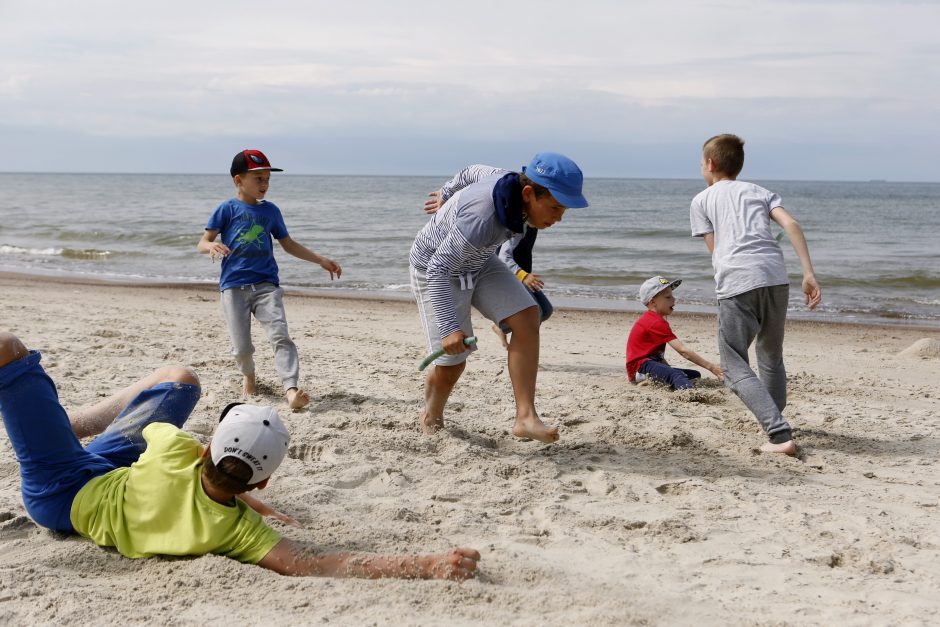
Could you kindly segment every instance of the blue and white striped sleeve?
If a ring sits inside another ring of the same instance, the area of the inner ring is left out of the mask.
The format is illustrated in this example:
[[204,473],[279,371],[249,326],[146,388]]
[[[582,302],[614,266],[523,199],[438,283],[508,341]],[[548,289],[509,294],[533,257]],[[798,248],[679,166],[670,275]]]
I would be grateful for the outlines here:
[[440,201],[443,205],[454,193],[472,184],[499,172],[509,172],[503,169],[481,164],[475,164],[467,167],[460,171],[450,180],[443,185],[440,190]]
[[513,274],[517,274],[522,269],[515,260],[514,255],[515,248],[519,245],[525,233],[520,234],[515,234],[512,238],[501,245],[498,251],[498,256],[503,263],[511,270]]
[[426,272],[428,291],[439,329],[441,338],[461,330],[453,297],[451,277],[459,274],[467,259],[483,254],[482,250],[472,245],[458,228],[454,228],[440,244],[432,255],[428,263]]

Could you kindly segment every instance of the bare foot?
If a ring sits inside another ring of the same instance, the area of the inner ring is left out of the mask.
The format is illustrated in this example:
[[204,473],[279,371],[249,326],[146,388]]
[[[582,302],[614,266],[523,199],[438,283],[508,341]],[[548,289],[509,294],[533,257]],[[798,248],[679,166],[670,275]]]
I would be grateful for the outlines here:
[[766,453],[773,453],[784,454],[790,456],[795,456],[797,448],[795,443],[792,439],[783,443],[775,444],[768,442],[761,445],[760,450]]
[[257,393],[256,380],[255,375],[254,374],[250,375],[243,375],[243,392],[244,396],[252,396]]
[[286,395],[290,409],[299,409],[309,404],[310,400],[308,394],[303,390],[299,388],[289,388]]
[[533,439],[547,443],[552,443],[558,441],[560,437],[559,432],[557,427],[550,427],[546,425],[536,416],[524,418],[517,417],[516,421],[511,431],[516,437]]
[[443,429],[444,425],[443,417],[433,418],[429,416],[426,409],[421,413],[420,422],[422,430],[426,435],[433,435]]
[[498,325],[494,323],[491,328],[495,334],[497,334],[504,349],[509,350],[509,343],[506,334],[502,331]]

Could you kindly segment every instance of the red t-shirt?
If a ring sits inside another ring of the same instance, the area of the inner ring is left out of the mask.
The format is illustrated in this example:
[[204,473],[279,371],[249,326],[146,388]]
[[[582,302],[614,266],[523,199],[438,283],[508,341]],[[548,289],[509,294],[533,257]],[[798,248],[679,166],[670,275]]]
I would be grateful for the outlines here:
[[634,324],[629,335],[626,347],[626,367],[629,380],[634,382],[636,373],[642,364],[652,356],[665,353],[665,344],[676,338],[664,317],[648,309]]

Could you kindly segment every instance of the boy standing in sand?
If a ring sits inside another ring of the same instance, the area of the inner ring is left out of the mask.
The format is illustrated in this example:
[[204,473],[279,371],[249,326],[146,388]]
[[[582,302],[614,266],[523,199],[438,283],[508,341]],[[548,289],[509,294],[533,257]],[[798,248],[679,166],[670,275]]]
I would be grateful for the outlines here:
[[[786,373],[783,361],[783,342],[789,290],[789,279],[782,252],[770,228],[771,220],[782,227],[799,258],[803,273],[802,288],[805,302],[812,311],[821,300],[821,289],[815,278],[806,240],[799,224],[784,208],[778,195],[756,185],[736,180],[744,164],[744,141],[735,135],[725,134],[710,138],[703,146],[701,173],[708,187],[693,199],[690,211],[692,235],[703,238],[712,256],[719,307],[719,352],[726,383],[757,418],[769,438],[761,451],[795,455],[796,447],[790,426],[781,414],[786,404]],[[760,379],[749,366],[748,349],[755,340]]]
[[[473,576],[480,553],[466,547],[435,555],[388,555],[318,554],[283,537],[265,523],[261,516],[271,516],[298,527],[298,522],[246,494],[263,488],[288,452],[289,435],[274,408],[233,403],[224,410],[209,446],[204,449],[194,437],[180,430],[201,395],[198,378],[188,367],[163,367],[114,395],[69,417],[58,401],[56,387],[40,365],[41,353],[29,350],[14,334],[0,332],[0,414],[20,466],[24,506],[36,524],[64,533],[76,532],[102,546],[113,546],[125,557],[220,554],[286,575],[466,579]],[[78,438],[102,434],[84,448]]]
[[[539,230],[525,225],[521,234],[514,234],[512,238],[499,247],[497,255],[527,288],[540,309],[540,322],[544,323],[553,314],[553,306],[543,291],[544,283],[540,275],[534,274],[532,270],[532,253]],[[426,213],[433,214],[457,191],[484,178],[497,174],[507,174],[509,170],[481,164],[474,164],[463,169],[437,191],[430,192],[424,207]],[[505,329],[494,323],[491,328],[498,335],[503,346],[507,349],[509,345]]]
[[[201,253],[207,253],[213,262],[217,256],[222,259],[220,285],[222,307],[232,341],[232,351],[237,365],[243,376],[243,392],[247,396],[256,394],[256,383],[251,336],[251,315],[255,316],[265,329],[274,350],[276,369],[282,381],[289,406],[294,410],[309,404],[309,396],[299,385],[299,360],[296,347],[289,334],[283,303],[283,290],[279,287],[278,267],[273,254],[273,239],[277,239],[284,250],[297,258],[318,264],[330,274],[331,279],[340,277],[342,271],[339,264],[310,250],[291,238],[278,207],[264,199],[270,183],[270,172],[284,171],[273,167],[263,153],[257,150],[244,150],[235,155],[230,170],[237,192],[236,198],[225,201],[211,215],[197,249]],[[222,242],[215,241],[221,233]]]
[[629,381],[636,382],[639,376],[670,385],[674,389],[692,389],[694,385],[692,381],[702,376],[697,370],[674,368],[665,360],[665,348],[667,344],[686,359],[708,370],[721,380],[723,376],[719,366],[703,358],[680,342],[665,319],[673,313],[676,301],[673,290],[681,284],[681,280],[671,280],[656,275],[644,282],[639,291],[639,299],[648,309],[634,324],[629,335],[626,350],[626,365]]
[[508,366],[516,403],[516,415],[512,433],[518,437],[554,443],[559,437],[558,429],[544,424],[537,414],[534,403],[539,353],[539,309],[529,292],[495,253],[498,247],[528,226],[537,229],[547,228],[561,220],[567,208],[587,207],[588,203],[582,194],[583,174],[572,160],[558,153],[540,153],[519,173],[496,173],[455,193],[418,233],[410,253],[411,284],[418,305],[430,352],[442,349],[447,353],[435,362],[425,380],[425,405],[420,417],[421,426],[426,433],[433,433],[443,428],[445,404],[464,369],[470,350],[463,343],[472,333],[470,310],[471,305],[492,321],[511,330],[512,336],[508,351]]

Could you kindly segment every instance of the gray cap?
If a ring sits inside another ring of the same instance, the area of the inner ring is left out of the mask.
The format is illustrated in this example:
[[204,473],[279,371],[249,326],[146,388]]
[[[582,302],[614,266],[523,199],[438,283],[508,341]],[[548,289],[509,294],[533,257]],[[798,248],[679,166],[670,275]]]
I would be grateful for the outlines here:
[[640,288],[638,296],[643,305],[647,305],[655,296],[667,288],[673,288],[677,287],[681,284],[682,280],[672,280],[659,276],[654,276],[643,283]]

